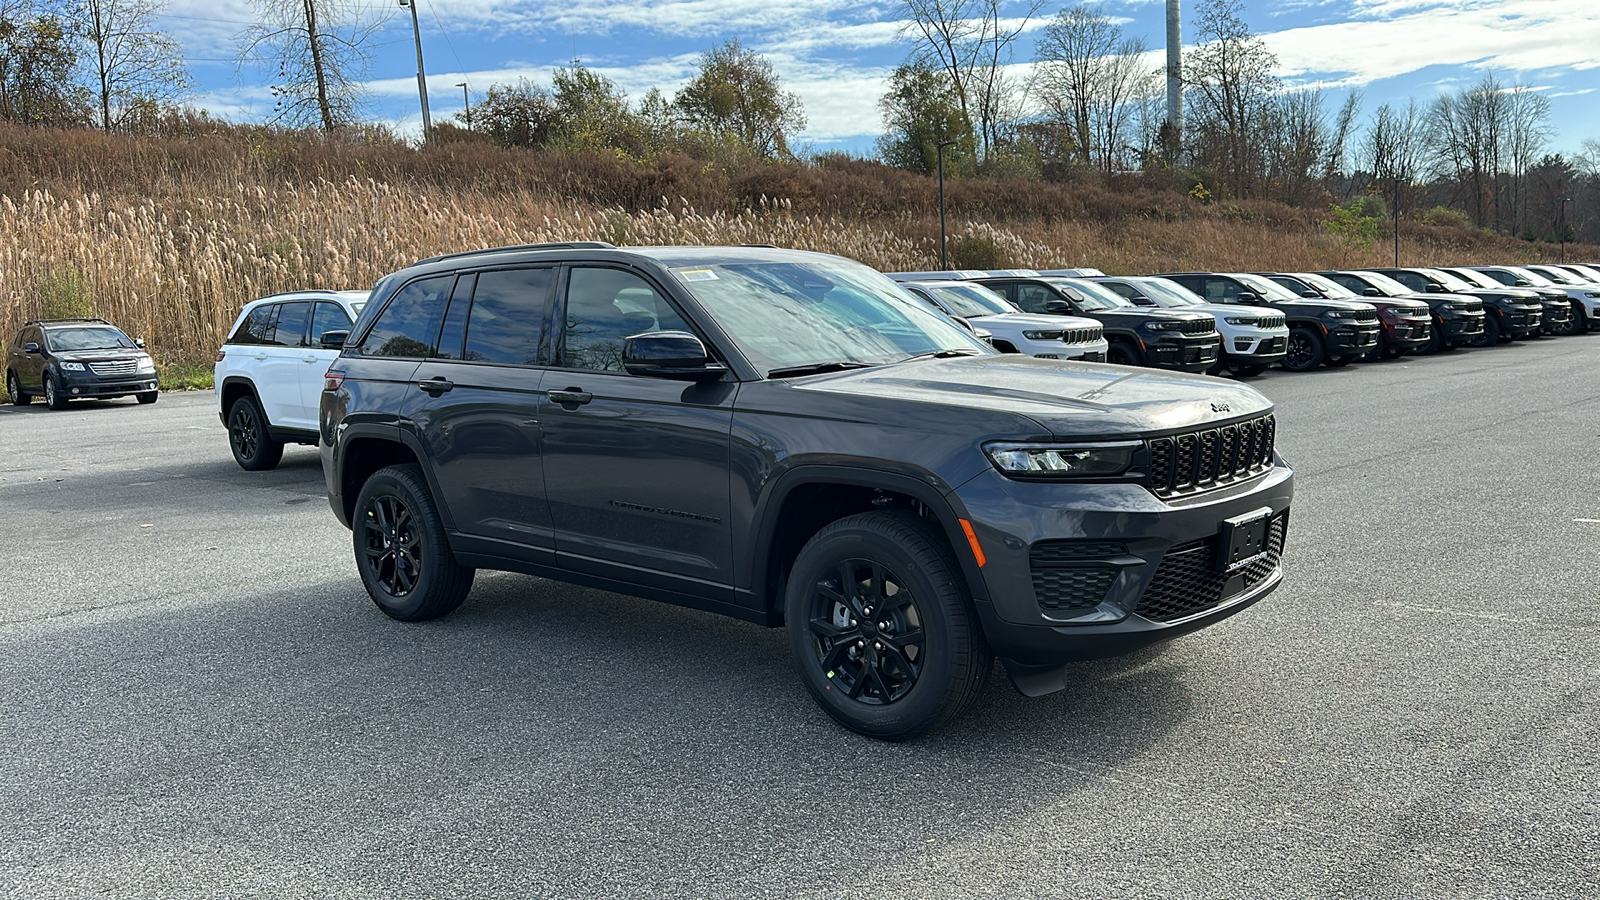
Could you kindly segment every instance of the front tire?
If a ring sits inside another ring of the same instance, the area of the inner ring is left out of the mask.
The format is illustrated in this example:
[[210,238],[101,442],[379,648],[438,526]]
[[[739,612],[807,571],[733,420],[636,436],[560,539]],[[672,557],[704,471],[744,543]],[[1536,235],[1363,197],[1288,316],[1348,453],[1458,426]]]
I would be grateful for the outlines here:
[[136,399],[140,404],[147,405],[156,403],[159,395],[159,391],[149,391],[136,394]]
[[13,371],[8,370],[6,374],[6,389],[12,404],[16,406],[22,406],[29,405],[32,401],[32,397],[22,391],[19,381]]
[[1326,354],[1321,337],[1309,327],[1299,326],[1291,328],[1288,340],[1287,353],[1282,363],[1284,369],[1294,372],[1305,372],[1314,370],[1324,362]]
[[1111,364],[1131,366],[1139,366],[1143,365],[1142,355],[1138,349],[1126,341],[1118,340],[1111,342],[1108,347],[1106,361]]
[[1499,343],[1501,339],[1501,327],[1498,317],[1492,313],[1485,316],[1485,326],[1482,333],[1472,338],[1468,345],[1476,348],[1493,346]]
[[980,632],[959,565],[943,535],[923,519],[906,511],[855,514],[826,526],[808,541],[795,561],[788,583],[785,606],[788,639],[801,679],[818,704],[837,722],[856,733],[886,741],[903,741],[925,734],[959,717],[980,694],[993,665],[993,655]]
[[1571,314],[1568,320],[1552,330],[1553,334],[1560,336],[1568,336],[1580,334],[1587,330],[1587,324],[1581,304],[1575,304]]
[[52,371],[46,371],[44,378],[44,398],[46,406],[52,410],[63,410],[67,408],[68,400],[66,394],[61,390],[57,375]]
[[388,616],[401,621],[415,622],[441,617],[457,609],[469,594],[476,570],[458,564],[449,547],[443,522],[420,469],[413,464],[383,468],[367,479],[357,498],[352,519],[353,548],[361,579],[374,603]]
[[228,419],[229,443],[238,466],[248,471],[260,471],[274,469],[282,459],[284,444],[271,438],[267,421],[253,397],[245,396],[237,399],[231,407]]

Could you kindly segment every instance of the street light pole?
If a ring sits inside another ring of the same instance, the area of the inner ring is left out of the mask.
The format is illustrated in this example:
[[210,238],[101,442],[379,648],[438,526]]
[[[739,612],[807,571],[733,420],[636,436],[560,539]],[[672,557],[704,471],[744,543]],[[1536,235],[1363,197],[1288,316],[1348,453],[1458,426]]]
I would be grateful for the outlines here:
[[1400,268],[1399,251],[1399,227],[1400,205],[1400,194],[1398,173],[1393,179],[1393,194],[1394,200],[1392,212],[1393,226],[1393,242],[1394,264],[1395,268]]
[[471,123],[470,100],[468,89],[468,84],[465,82],[456,84],[456,86],[462,88],[465,110],[464,114],[467,128],[470,131],[472,127]]
[[1564,265],[1564,253],[1566,222],[1565,212],[1566,204],[1571,201],[1569,197],[1562,197],[1560,203],[1560,223],[1558,227],[1558,240],[1560,248],[1560,263]]
[[949,270],[948,262],[946,228],[945,195],[944,182],[944,152],[946,147],[954,145],[956,140],[941,141],[937,144],[939,196],[940,228],[941,243],[940,248],[941,270]]
[[431,122],[425,77],[425,74],[416,0],[398,0],[401,7],[409,7],[413,23],[413,28],[417,59],[417,76],[423,126],[423,137],[425,142],[431,131]]

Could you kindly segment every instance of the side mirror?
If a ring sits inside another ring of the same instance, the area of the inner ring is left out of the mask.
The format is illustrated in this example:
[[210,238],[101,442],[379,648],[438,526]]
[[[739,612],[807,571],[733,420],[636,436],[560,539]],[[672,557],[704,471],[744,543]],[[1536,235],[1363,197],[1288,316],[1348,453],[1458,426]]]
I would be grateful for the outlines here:
[[349,330],[334,330],[321,333],[319,343],[322,349],[331,350],[342,350],[349,335]]
[[1252,305],[1257,304],[1261,301],[1261,296],[1253,292],[1246,291],[1238,294],[1236,299],[1239,303]]
[[1514,286],[1523,287],[1529,287],[1534,286],[1532,282],[1525,279],[1518,279],[1513,282]]
[[952,315],[950,317],[954,322],[962,327],[966,330],[975,334],[977,334],[973,326],[966,318],[960,316]]
[[1430,281],[1425,288],[1425,293],[1445,293],[1445,288],[1441,285]]
[[144,339],[139,338],[134,341],[136,345],[139,349],[143,349],[146,347],[146,343]]
[[1143,307],[1154,307],[1158,305],[1152,299],[1145,295],[1141,294],[1135,294],[1128,298],[1133,304]]
[[704,345],[695,335],[682,331],[656,331],[631,336],[624,338],[623,355],[623,367],[629,374],[700,381],[715,381],[727,371],[726,366],[711,359]]
[[34,342],[27,342],[23,348],[25,353],[30,354],[35,354],[39,353],[40,348],[38,343]]
[[1317,291],[1308,289],[1301,292],[1301,296],[1304,298],[1318,299],[1323,296]]
[[1368,287],[1362,290],[1362,296],[1382,296],[1382,292],[1374,287]]
[[1058,299],[1047,300],[1044,306],[1044,311],[1046,314],[1059,315],[1071,315],[1073,311],[1071,305],[1064,300]]

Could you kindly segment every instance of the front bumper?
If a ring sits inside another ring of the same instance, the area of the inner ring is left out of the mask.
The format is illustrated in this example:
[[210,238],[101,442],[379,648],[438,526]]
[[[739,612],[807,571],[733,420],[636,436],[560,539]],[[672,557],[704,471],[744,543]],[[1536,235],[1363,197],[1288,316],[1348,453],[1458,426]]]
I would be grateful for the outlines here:
[[1385,322],[1383,329],[1383,340],[1389,346],[1408,350],[1417,349],[1427,345],[1432,337],[1433,326],[1430,320],[1397,320],[1392,322]]
[[1542,312],[1517,310],[1512,311],[1500,310],[1500,318],[1502,330],[1508,337],[1517,338],[1530,336],[1539,333],[1543,317]]
[[[996,654],[1005,660],[1013,675],[1034,675],[1072,661],[1121,655],[1204,626],[1244,608],[1274,589],[1281,579],[1280,561],[1293,491],[1293,472],[1280,461],[1259,477],[1168,503],[1136,484],[1052,484],[1011,480],[993,470],[979,475],[956,490],[987,557],[982,576],[987,596],[977,604],[984,631]],[[1215,570],[1224,521],[1267,511],[1270,552],[1239,573],[1228,575]]]
[[1557,301],[1547,301],[1543,303],[1541,329],[1544,333],[1553,334],[1571,323],[1574,313],[1573,308],[1567,300]]
[[1204,372],[1217,362],[1221,349],[1221,338],[1214,332],[1203,338],[1175,337],[1163,338],[1158,342],[1146,342],[1144,350],[1144,364],[1150,367],[1175,370],[1192,373]]
[[1282,361],[1287,353],[1287,328],[1276,331],[1236,333],[1223,338],[1223,347],[1225,362],[1238,365],[1271,365]]
[[1372,321],[1329,328],[1327,332],[1327,346],[1329,351],[1339,355],[1364,354],[1378,345],[1380,328],[1376,321]]
[[1103,339],[1095,342],[1068,344],[1063,344],[1056,355],[1044,354],[1034,354],[1042,357],[1094,362],[1104,362],[1110,345]]
[[99,376],[89,373],[58,371],[59,387],[63,395],[71,399],[90,398],[113,398],[142,393],[154,392],[158,390],[157,376],[153,373],[138,373],[116,376]]

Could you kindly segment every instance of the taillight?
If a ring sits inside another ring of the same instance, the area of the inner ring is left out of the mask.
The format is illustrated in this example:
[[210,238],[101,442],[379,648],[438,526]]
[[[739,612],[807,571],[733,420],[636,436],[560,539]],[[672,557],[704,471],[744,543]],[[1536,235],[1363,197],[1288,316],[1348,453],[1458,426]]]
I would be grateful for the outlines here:
[[323,389],[324,392],[330,392],[337,391],[341,386],[345,378],[345,373],[337,371],[330,371],[325,373]]
[[219,349],[216,354],[216,361],[219,362],[223,361],[226,355],[225,349]]

